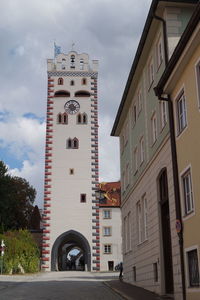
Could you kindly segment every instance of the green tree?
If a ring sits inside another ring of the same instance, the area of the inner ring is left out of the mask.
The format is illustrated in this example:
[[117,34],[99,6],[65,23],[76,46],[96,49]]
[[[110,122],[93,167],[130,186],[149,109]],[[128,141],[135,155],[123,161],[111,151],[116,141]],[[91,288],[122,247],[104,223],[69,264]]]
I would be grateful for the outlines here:
[[2,231],[6,231],[10,229],[14,229],[27,228],[29,224],[30,217],[33,209],[33,203],[35,199],[36,195],[36,190],[24,179],[20,177],[13,177],[8,174],[8,169],[4,163],[4,162],[0,161],[0,223]]

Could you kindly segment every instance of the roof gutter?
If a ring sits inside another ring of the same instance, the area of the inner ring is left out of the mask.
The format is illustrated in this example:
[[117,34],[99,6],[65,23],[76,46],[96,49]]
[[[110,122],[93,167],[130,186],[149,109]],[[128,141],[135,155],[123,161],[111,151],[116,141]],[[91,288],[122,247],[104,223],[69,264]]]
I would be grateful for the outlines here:
[[[173,176],[174,186],[175,203],[176,213],[176,217],[177,221],[176,222],[181,225],[180,226],[179,231],[177,231],[178,236],[179,240],[180,258],[181,264],[181,272],[182,288],[182,292],[183,300],[186,300],[186,295],[185,272],[184,254],[183,235],[183,229],[182,218],[181,207],[180,192],[179,181],[178,168],[177,155],[176,142],[174,122],[173,104],[169,95],[165,96],[167,97],[162,97],[162,94],[157,93],[158,91],[155,87],[154,91],[159,100],[166,101],[168,102],[169,122],[170,135],[170,139],[172,159]],[[167,69],[168,61],[168,46],[167,42],[166,21],[163,19],[155,15],[154,17],[158,20],[162,22],[163,26],[164,53],[166,70]]]
[[180,255],[181,267],[182,290],[183,300],[186,300],[186,294],[185,273],[184,252],[183,226],[181,208],[180,191],[179,182],[178,167],[177,156],[176,141],[175,132],[174,121],[173,104],[170,95],[166,95],[166,97],[158,96],[158,99],[163,101],[167,101],[168,103],[169,120],[170,136],[172,160],[173,177],[174,185],[175,204],[176,212],[176,225],[180,226],[180,228],[176,228],[179,240]]

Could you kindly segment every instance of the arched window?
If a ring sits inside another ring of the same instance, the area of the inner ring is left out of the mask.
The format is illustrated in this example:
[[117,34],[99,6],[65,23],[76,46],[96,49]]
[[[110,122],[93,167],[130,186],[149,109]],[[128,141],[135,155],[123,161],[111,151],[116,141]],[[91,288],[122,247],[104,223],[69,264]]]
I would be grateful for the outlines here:
[[60,112],[57,116],[57,123],[61,124],[62,122],[62,114]]
[[71,65],[70,66],[71,68],[75,68],[75,55],[71,55],[70,62],[71,60]]
[[80,112],[77,116],[77,123],[80,124],[81,124],[82,120],[82,119]]
[[71,87],[72,86],[76,85],[74,84],[74,80],[71,80],[70,83]]
[[66,148],[69,149],[78,149],[79,147],[79,142],[77,138],[76,137],[73,139],[69,138],[66,143]]
[[75,93],[75,97],[90,97],[90,93],[87,91],[78,91]]
[[87,124],[87,114],[85,113],[83,113],[82,120],[83,120],[83,124]]
[[68,122],[68,118],[67,113],[64,113],[63,116],[63,124],[67,124]]
[[58,78],[58,85],[63,85],[63,78]]
[[71,149],[72,147],[72,141],[70,137],[67,141],[67,145],[66,145],[68,149]]
[[78,149],[79,145],[78,139],[76,138],[74,138],[73,141],[73,147],[74,149]]
[[87,83],[87,79],[86,78],[82,78],[82,85],[86,85]]
[[61,91],[56,91],[54,95],[54,97],[70,97],[70,93],[68,91],[60,90]]
[[85,113],[81,114],[80,112],[77,116],[77,124],[87,124],[87,114]]
[[80,59],[80,70],[83,70],[84,68],[84,60],[82,59]]

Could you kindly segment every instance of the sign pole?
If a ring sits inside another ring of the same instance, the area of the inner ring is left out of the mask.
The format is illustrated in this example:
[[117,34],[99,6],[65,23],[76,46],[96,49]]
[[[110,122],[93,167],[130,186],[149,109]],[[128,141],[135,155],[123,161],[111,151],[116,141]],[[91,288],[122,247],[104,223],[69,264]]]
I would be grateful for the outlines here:
[[3,272],[3,259],[5,247],[4,240],[2,240],[1,243],[1,276]]

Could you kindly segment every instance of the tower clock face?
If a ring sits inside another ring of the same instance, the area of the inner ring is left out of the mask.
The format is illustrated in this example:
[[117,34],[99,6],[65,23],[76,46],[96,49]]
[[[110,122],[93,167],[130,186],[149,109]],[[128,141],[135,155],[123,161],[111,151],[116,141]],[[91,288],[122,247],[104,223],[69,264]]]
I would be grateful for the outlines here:
[[79,111],[80,107],[80,105],[77,101],[73,100],[69,100],[69,101],[65,103],[64,107],[65,111],[69,114],[73,114],[72,115],[77,113]]

